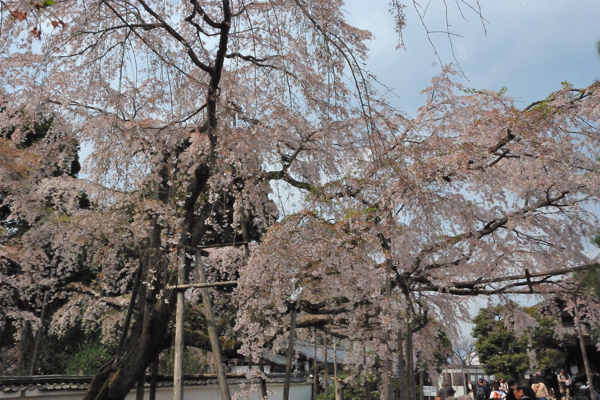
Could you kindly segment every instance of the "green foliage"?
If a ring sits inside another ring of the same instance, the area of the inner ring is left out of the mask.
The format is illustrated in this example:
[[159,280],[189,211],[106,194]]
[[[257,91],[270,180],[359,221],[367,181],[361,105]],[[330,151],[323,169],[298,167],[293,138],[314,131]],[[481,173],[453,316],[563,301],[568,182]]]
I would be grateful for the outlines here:
[[[488,92],[481,90],[480,90],[473,88],[468,87],[464,89],[463,88],[463,92],[467,94],[487,94]],[[507,87],[502,87],[498,92],[498,94],[502,95],[506,94],[508,90]]]
[[[368,384],[371,391],[371,399],[379,398],[379,394],[376,383],[373,379],[369,379],[365,382],[364,378],[353,380],[351,385],[349,384],[344,385],[343,392],[343,400],[366,400],[366,384]],[[335,400],[335,387],[332,383],[329,387],[327,392],[322,393],[317,396],[317,400]],[[346,374],[341,374],[337,377],[342,380],[348,375]]]
[[562,350],[554,348],[542,348],[537,351],[537,357],[538,367],[541,369],[556,368],[556,366],[563,365],[566,360],[566,353]]
[[[597,266],[592,268],[588,269],[583,272],[577,273],[575,275],[576,280],[582,283],[582,288],[586,291],[591,295],[600,296],[600,267]],[[600,247],[600,233],[598,233],[590,240],[596,247]]]
[[44,337],[42,352],[39,364],[39,373],[48,375],[53,374],[84,375],[90,375],[96,373],[99,367],[109,359],[114,350],[112,347],[101,343],[99,332],[95,333],[87,333],[82,331],[79,326],[71,328],[63,337],[57,337],[52,335]]
[[502,318],[502,306],[497,306],[492,308],[482,309],[480,311],[473,321],[475,325],[473,332],[473,336],[477,339],[476,346],[476,350],[480,361],[484,366],[486,373],[490,374],[501,372],[516,378],[521,377],[529,368],[529,360],[526,353],[527,347],[527,338],[517,338],[513,332],[506,327]]
[[93,342],[87,342],[82,344],[77,352],[72,354],[64,360],[64,370],[67,375],[94,375],[99,369],[110,357],[110,355],[104,347],[97,341]]
[[558,319],[553,316],[543,315],[538,307],[530,307],[522,309],[537,321],[538,325],[527,334],[518,338],[511,324],[507,327],[502,315],[502,306],[497,306],[492,308],[482,309],[474,319],[475,326],[473,330],[473,336],[477,339],[476,350],[480,360],[488,374],[501,373],[519,379],[529,368],[529,357],[527,353],[528,346],[531,339],[531,348],[535,351],[538,368],[554,368],[563,364],[566,358],[565,348],[567,344],[554,336]]
[[438,338],[437,350],[434,354],[435,358],[435,368],[438,373],[441,373],[443,368],[445,368],[448,364],[448,359],[452,353],[452,343],[447,334],[441,329],[438,332]]

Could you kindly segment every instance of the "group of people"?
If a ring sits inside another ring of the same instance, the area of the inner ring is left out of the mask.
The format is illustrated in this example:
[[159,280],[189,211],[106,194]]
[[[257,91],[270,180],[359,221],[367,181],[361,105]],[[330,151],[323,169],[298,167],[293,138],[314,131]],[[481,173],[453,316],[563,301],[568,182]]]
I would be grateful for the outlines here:
[[[508,380],[492,381],[488,384],[484,378],[480,378],[477,384],[473,385],[470,380],[466,382],[468,397],[473,400],[569,400],[574,398],[572,377],[563,369],[558,375],[552,370],[543,371],[539,370],[527,381],[518,382],[514,380]],[[597,375],[592,378],[596,392],[600,386],[600,380]],[[596,393],[596,400],[600,400],[600,394]],[[468,400],[465,394],[465,399],[460,400]],[[598,379],[598,385],[595,384]]]

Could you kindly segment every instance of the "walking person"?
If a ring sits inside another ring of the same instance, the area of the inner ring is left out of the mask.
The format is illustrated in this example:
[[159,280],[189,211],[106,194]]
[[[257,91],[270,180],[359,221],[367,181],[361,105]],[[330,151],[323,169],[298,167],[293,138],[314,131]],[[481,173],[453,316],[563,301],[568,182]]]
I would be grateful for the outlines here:
[[571,385],[571,381],[570,377],[567,372],[563,369],[562,368],[558,376],[560,394],[561,396],[564,400],[570,400]]
[[553,369],[548,369],[546,374],[546,378],[547,386],[552,391],[553,395],[556,399],[557,400],[562,400],[561,398],[560,387],[558,377]]
[[535,394],[536,399],[539,400],[548,400],[550,399],[550,395],[544,382],[540,381],[538,383],[534,383],[531,387],[531,388]]
[[494,382],[492,386],[493,390],[492,390],[489,398],[492,399],[499,400],[503,400],[507,397],[505,392],[500,389],[500,386],[498,382]]
[[480,377],[477,385],[475,388],[475,400],[487,400],[491,397],[490,396],[491,391],[490,390],[485,383],[483,377]]
[[472,383],[470,379],[467,379],[466,388],[466,394],[473,400],[474,398],[474,389]]

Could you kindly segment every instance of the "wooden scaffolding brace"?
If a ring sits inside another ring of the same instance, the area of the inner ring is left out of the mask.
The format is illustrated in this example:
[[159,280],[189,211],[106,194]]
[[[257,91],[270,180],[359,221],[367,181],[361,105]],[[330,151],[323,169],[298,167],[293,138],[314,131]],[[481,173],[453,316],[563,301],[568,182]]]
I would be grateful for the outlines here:
[[[230,400],[231,396],[226,380],[226,373],[224,368],[215,320],[210,299],[209,288],[214,287],[226,287],[237,286],[238,281],[231,281],[208,283],[201,258],[201,250],[209,248],[218,248],[244,245],[246,258],[250,257],[247,224],[247,218],[243,217],[241,225],[243,237],[243,241],[233,243],[210,245],[198,247],[183,246],[179,245],[181,249],[180,262],[178,268],[178,276],[177,285],[165,287],[177,291],[175,338],[174,383],[173,400],[183,400],[183,361],[184,339],[184,291],[193,288],[200,288],[201,292],[209,335],[220,392],[222,400]],[[187,250],[195,251],[196,279],[199,283],[187,284],[185,274],[185,259]],[[263,399],[268,399],[265,378],[260,378],[261,395]],[[286,379],[284,390],[289,391],[289,379]],[[259,364],[259,369],[264,373],[262,358]]]

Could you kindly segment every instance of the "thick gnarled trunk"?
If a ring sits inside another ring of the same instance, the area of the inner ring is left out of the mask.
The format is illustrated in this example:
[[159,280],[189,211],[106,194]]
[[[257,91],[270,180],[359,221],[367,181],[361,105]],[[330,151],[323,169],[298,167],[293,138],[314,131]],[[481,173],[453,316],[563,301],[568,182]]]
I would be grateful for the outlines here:
[[[126,330],[123,334],[122,347],[114,358],[102,367],[93,380],[84,398],[86,400],[122,400],[140,379],[143,379],[147,368],[159,355],[162,350],[170,345],[168,331],[174,305],[174,293],[169,293],[170,298],[156,298],[164,284],[169,282],[172,272],[162,268],[162,254],[158,250],[160,239],[161,229],[155,218],[152,222],[152,230],[149,239],[149,247],[144,253],[141,260],[142,275],[145,281],[145,285],[134,285],[138,292],[134,294],[137,298],[137,319],[128,337]],[[150,283],[152,270],[156,272],[157,281]],[[163,275],[157,272],[162,269]]]
[[168,304],[161,301],[151,307],[147,322],[139,336],[131,338],[122,357],[113,361],[111,365],[106,365],[94,378],[84,398],[86,400],[121,400],[128,394],[137,381],[143,377],[147,368],[160,353],[164,349],[170,344],[168,338],[168,327],[172,312]]

